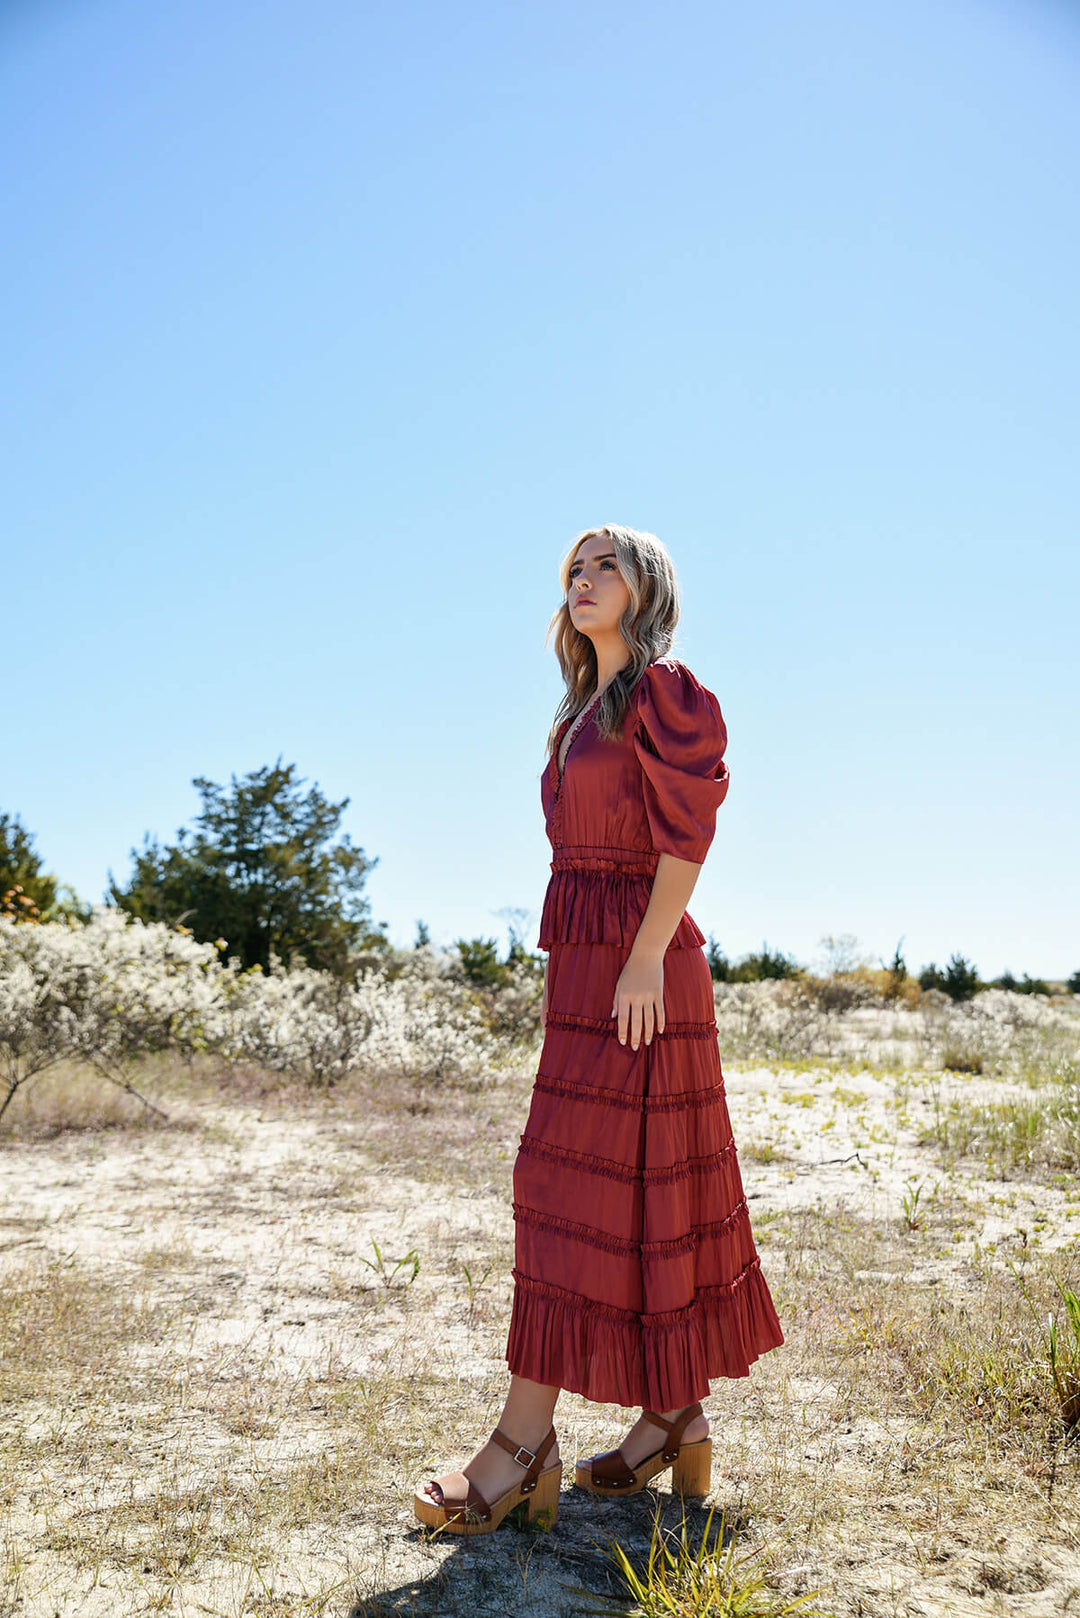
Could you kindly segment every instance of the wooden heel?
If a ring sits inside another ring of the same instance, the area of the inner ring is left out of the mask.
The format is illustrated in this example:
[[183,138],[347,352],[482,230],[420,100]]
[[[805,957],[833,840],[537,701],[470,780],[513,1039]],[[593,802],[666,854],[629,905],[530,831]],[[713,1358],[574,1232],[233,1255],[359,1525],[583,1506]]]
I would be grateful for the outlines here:
[[711,1486],[711,1467],[712,1445],[711,1436],[696,1443],[682,1445],[678,1456],[672,1466],[672,1490],[686,1495],[707,1495]]
[[557,1520],[559,1503],[562,1466],[561,1462],[539,1476],[535,1490],[526,1497],[527,1505],[527,1519],[530,1523],[547,1512],[547,1526],[552,1527]]

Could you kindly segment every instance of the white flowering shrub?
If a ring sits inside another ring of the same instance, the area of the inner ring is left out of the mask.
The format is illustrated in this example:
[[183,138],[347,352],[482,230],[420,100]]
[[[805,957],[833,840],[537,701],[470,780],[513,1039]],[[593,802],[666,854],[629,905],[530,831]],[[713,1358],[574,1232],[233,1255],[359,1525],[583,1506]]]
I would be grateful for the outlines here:
[[516,1041],[497,1026],[482,998],[462,979],[460,964],[427,948],[390,957],[384,965],[365,967],[354,983],[300,964],[287,970],[240,972],[235,961],[223,962],[217,948],[161,923],[145,923],[102,905],[84,926],[63,921],[30,925],[0,916],[0,1061],[5,1085],[0,1116],[24,1082],[64,1060],[77,1058],[132,1092],[137,1061],[149,1053],[171,1050],[186,1056],[213,1051],[228,1060],[246,1060],[326,1088],[355,1073],[386,1073],[433,1080],[482,1079],[511,1061]]
[[714,998],[721,1054],[742,1061],[794,1061],[811,1054],[824,1022],[824,1015],[819,1008],[793,992],[789,981],[768,980],[748,983],[714,983]]
[[[471,985],[471,992],[483,1009],[488,1025],[494,1033],[503,1037],[512,1045],[530,1047],[538,1043],[542,1037],[541,1018],[544,972],[542,964],[528,958],[519,958],[505,967],[505,980],[494,987]],[[449,970],[464,981],[459,963],[452,963]]]
[[305,966],[246,975],[233,1002],[230,1031],[223,1048],[230,1057],[250,1059],[271,1070],[292,1074],[316,1086],[330,1086],[352,1073],[379,1072],[430,1080],[481,1077],[501,1066],[510,1054],[506,1042],[491,1032],[482,1009],[464,985],[455,981],[451,962],[426,948],[394,961],[392,971],[367,970],[353,984]]
[[1041,1077],[1058,1076],[1061,1063],[1080,1060],[1080,1026],[1074,1005],[1055,1003],[1044,997],[991,988],[964,1002],[954,1002],[934,990],[923,996],[920,1005],[925,1044],[932,1059],[946,1066],[997,1076],[1009,1074],[1037,1080]]
[[0,916],[0,1055],[7,1087],[0,1115],[24,1082],[64,1059],[80,1058],[111,1079],[131,1089],[131,1065],[146,1053],[172,1048],[191,1052],[218,1048],[228,1027],[229,1001],[237,975],[235,965],[222,965],[217,949],[160,923],[132,922],[119,911],[100,906],[86,925],[65,921],[29,925]]
[[958,1067],[992,1076],[1016,1075],[1034,1082],[1049,1078],[1071,1079],[1080,1069],[1080,1002],[1076,996],[1058,1000],[996,989],[982,991],[968,1001],[956,1002],[937,989],[923,992],[913,1007],[894,1004],[879,995],[843,1010],[826,1008],[821,994],[795,980],[766,980],[758,982],[713,984],[721,1053],[739,1061],[790,1062],[817,1057],[838,1057],[916,1067]]

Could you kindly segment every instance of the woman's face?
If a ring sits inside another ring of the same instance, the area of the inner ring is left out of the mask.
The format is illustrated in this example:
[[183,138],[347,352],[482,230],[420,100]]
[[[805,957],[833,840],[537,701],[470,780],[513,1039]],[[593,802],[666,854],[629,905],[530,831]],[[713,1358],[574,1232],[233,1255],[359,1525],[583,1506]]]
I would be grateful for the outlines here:
[[631,600],[630,592],[617,565],[612,540],[598,534],[583,541],[569,567],[568,607],[574,627],[591,638],[617,632],[622,615]]

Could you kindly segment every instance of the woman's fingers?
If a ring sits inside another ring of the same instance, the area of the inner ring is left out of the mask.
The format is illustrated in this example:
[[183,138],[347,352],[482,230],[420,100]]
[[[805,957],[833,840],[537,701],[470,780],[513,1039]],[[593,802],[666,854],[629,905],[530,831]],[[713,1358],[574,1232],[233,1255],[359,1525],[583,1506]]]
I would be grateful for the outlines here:
[[627,1039],[628,1033],[632,1033],[633,1004],[632,997],[626,993],[621,993],[617,990],[612,1015],[617,1017],[617,1032],[620,1043],[625,1044]]
[[611,1016],[617,1019],[617,1032],[620,1043],[626,1045],[628,1036],[634,1050],[639,1049],[642,1039],[649,1045],[655,1033],[664,1031],[663,988],[663,962],[631,955],[624,964],[615,986]]
[[610,1015],[618,1018],[618,1036],[620,1043],[626,1044],[628,1034],[631,1045],[636,1051],[643,1037],[646,1044],[651,1043],[654,1033],[663,1032],[663,1008],[653,999],[644,999],[627,994],[617,995]]

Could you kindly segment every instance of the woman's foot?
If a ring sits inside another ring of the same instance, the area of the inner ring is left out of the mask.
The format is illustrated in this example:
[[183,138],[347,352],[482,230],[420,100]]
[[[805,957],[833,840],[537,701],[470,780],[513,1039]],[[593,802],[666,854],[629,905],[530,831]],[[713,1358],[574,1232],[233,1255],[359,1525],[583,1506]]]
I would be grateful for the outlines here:
[[[465,1465],[462,1472],[490,1505],[521,1481],[530,1459],[529,1454],[522,1454],[520,1463],[498,1445],[488,1440]],[[542,1430],[519,1423],[512,1427],[502,1420],[499,1424],[500,1430],[514,1442],[533,1452],[541,1445],[552,1427],[549,1419]],[[443,1491],[456,1498],[460,1488],[460,1474],[450,1473],[425,1484],[422,1491],[437,1505],[443,1504]],[[557,1441],[545,1455],[543,1465],[546,1470],[560,1461]]]
[[[633,1470],[644,1460],[663,1448],[667,1435],[666,1430],[649,1421],[643,1414],[618,1447],[629,1468]],[[681,1439],[681,1444],[692,1444],[701,1441],[709,1435],[709,1420],[703,1413],[687,1424]],[[676,1409],[658,1412],[671,1422],[681,1414],[684,1406]]]

